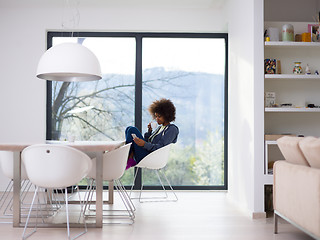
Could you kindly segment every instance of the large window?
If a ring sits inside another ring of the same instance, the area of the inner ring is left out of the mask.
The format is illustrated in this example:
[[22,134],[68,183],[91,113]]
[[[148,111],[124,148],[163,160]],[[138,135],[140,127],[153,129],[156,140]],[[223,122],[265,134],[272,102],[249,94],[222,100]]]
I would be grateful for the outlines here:
[[[63,42],[77,42],[86,46],[96,54],[100,62],[103,74],[101,81],[74,83],[48,82],[48,103],[47,138],[65,140],[74,135],[76,140],[123,140],[126,126],[134,125],[145,132],[151,119],[147,109],[152,101],[162,98],[170,98],[176,106],[177,112],[175,124],[179,127],[180,133],[177,142],[172,149],[166,172],[172,184],[178,189],[227,189],[227,158],[226,154],[227,118],[226,114],[227,70],[227,34],[184,34],[162,33],[92,33],[84,32],[74,33],[72,38],[69,33],[48,32],[48,47]],[[144,182],[151,186],[156,183],[156,177],[149,173],[143,173]],[[133,168],[124,175],[123,180],[124,184],[131,184],[133,177]]]

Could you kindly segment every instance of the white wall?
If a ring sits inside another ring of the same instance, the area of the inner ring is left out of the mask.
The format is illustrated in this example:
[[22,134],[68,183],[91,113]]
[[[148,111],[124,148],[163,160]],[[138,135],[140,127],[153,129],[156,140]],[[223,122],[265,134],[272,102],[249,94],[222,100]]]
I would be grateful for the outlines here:
[[[46,86],[45,81],[36,78],[35,73],[38,61],[46,48],[46,30],[61,30],[64,1],[60,0],[0,0],[0,73],[0,107],[1,111],[0,130],[0,143],[15,142],[40,142],[45,140],[46,118]],[[225,10],[223,6],[225,1],[221,0],[177,0],[173,1],[127,0],[80,0],[79,10],[80,16],[79,30],[106,31],[150,31],[183,32],[227,32],[227,27]],[[0,174],[0,191],[6,184],[7,180]]]
[[302,0],[304,1],[298,0],[265,0],[265,21],[278,21],[301,22],[311,22],[315,21],[318,17],[320,6],[320,0]]
[[244,210],[250,214],[264,212],[263,201],[263,187],[261,179],[261,175],[263,171],[263,82],[263,0],[230,0],[228,5],[229,21],[228,29],[229,37],[229,141],[228,145],[229,183],[229,198],[233,200]]
[[253,57],[253,65],[254,73],[253,71],[254,83],[253,92],[254,110],[254,155],[253,159],[254,163],[254,176],[253,180],[254,184],[254,194],[253,217],[261,217],[265,213],[264,204],[264,180],[261,176],[264,171],[264,102],[264,39],[263,35],[264,19],[264,11],[263,0],[254,0],[253,11],[254,11],[253,18],[254,18],[253,33],[254,37],[253,42],[254,46]]

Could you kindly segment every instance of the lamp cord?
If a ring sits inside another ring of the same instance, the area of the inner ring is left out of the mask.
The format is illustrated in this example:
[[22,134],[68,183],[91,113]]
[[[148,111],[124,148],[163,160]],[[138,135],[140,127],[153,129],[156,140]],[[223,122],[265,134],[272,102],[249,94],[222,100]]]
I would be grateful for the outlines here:
[[68,29],[70,29],[72,33],[71,32],[71,36],[72,38],[74,34],[74,30],[79,27],[80,18],[80,14],[79,9],[80,0],[65,0],[64,8],[63,12],[62,21],[62,28],[63,30]]

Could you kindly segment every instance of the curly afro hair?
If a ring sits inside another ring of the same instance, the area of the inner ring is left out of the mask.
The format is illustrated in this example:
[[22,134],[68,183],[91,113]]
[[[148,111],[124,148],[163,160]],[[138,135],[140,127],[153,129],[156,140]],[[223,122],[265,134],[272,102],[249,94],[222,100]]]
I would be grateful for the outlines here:
[[149,109],[148,109],[153,118],[155,118],[155,115],[156,113],[163,117],[167,122],[171,122],[175,120],[176,109],[174,105],[171,100],[162,98],[162,99],[154,101],[149,107]]

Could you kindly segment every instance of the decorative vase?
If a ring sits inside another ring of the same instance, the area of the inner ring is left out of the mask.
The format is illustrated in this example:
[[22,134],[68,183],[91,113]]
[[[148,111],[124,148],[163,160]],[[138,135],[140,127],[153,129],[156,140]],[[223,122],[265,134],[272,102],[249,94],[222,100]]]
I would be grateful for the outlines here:
[[302,71],[301,62],[295,62],[295,65],[293,69],[293,73],[296,74],[302,74]]
[[284,26],[283,24],[282,31],[282,41],[294,41],[294,29],[293,25],[289,24],[285,24]]
[[307,63],[305,70],[305,74],[310,75],[311,74],[311,70],[308,64]]
[[270,41],[280,41],[280,32],[279,28],[277,28],[269,27],[267,30],[268,36],[270,39]]

